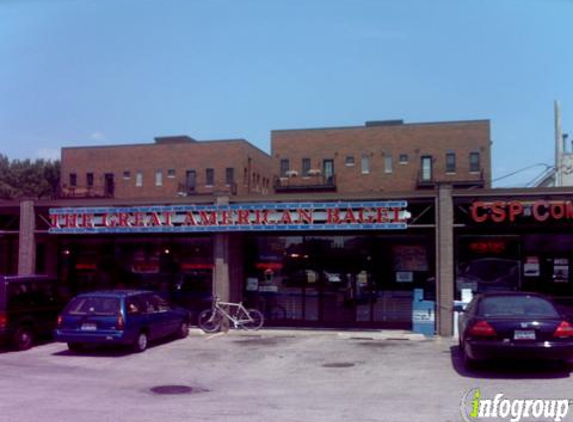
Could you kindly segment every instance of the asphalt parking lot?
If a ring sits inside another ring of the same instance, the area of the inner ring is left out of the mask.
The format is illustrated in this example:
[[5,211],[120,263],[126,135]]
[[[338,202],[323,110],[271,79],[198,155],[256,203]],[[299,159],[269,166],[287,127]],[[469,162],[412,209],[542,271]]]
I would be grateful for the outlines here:
[[69,352],[64,344],[47,343],[24,352],[0,351],[0,421],[47,422],[130,421],[147,422],[234,421],[395,421],[462,421],[460,405],[467,391],[478,388],[485,397],[501,393],[513,398],[573,398],[572,367],[534,364],[504,364],[470,373],[461,368],[455,344],[451,339],[425,339],[379,335],[375,333],[278,331],[261,330],[255,333],[240,332],[211,336],[193,332],[188,338],[159,344],[138,355],[121,349],[98,349],[79,354]]

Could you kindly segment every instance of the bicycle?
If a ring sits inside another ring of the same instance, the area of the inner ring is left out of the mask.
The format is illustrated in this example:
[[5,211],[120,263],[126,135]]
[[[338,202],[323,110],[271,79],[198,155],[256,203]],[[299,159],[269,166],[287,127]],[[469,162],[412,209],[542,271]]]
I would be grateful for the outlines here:
[[262,313],[256,309],[246,309],[241,302],[237,303],[225,302],[220,301],[219,297],[214,297],[213,303],[212,307],[201,312],[198,317],[198,326],[205,332],[210,333],[215,332],[220,330],[224,317],[233,323],[234,328],[242,328],[248,330],[257,330],[262,327],[264,321],[264,317]]

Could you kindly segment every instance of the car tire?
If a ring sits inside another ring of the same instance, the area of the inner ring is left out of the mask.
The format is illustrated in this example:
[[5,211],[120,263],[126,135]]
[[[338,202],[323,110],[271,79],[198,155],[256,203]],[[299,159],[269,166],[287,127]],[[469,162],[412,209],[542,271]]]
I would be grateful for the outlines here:
[[189,333],[189,325],[187,321],[183,321],[180,325],[177,335],[178,338],[181,339],[188,337]]
[[69,350],[73,352],[80,352],[84,350],[83,344],[79,343],[68,342],[67,345]]
[[469,356],[465,348],[466,347],[460,347],[461,356],[463,368],[467,370],[472,370],[476,369],[477,365],[477,361]]
[[133,345],[133,351],[139,353],[143,352],[147,349],[149,340],[148,336],[146,332],[142,331],[137,336]]
[[21,351],[31,348],[34,343],[34,337],[35,333],[32,327],[28,325],[24,325],[17,328],[12,337],[12,344],[16,350]]

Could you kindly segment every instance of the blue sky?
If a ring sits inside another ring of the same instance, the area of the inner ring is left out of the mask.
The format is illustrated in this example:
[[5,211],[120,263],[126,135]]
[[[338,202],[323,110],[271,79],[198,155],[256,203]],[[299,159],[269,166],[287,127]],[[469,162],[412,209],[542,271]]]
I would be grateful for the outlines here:
[[0,0],[0,152],[14,159],[58,156],[62,146],[152,142],[155,136],[187,134],[199,140],[244,138],[268,152],[272,129],[360,125],[368,120],[401,119],[412,122],[491,119],[492,127],[494,179],[532,165],[530,170],[499,181],[496,186],[524,186],[544,170],[542,165],[554,163],[554,99],[561,101],[564,132],[573,132],[573,0],[123,0]]

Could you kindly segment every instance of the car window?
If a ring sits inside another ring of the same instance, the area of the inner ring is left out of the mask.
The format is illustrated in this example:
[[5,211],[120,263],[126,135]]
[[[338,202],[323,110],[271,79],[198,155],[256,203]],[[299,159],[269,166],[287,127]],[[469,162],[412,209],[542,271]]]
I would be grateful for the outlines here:
[[141,301],[137,299],[139,298],[133,297],[126,299],[126,305],[127,313],[133,315],[142,313],[144,309],[141,302]]
[[169,304],[165,299],[158,295],[152,295],[149,300],[153,307],[155,312],[163,312],[168,311],[171,309]]
[[120,302],[118,298],[108,297],[78,297],[71,301],[66,308],[66,313],[73,315],[116,315],[120,309]]
[[548,301],[542,298],[531,296],[496,296],[483,298],[479,306],[478,315],[485,317],[511,316],[520,317],[558,317],[559,315],[554,306]]
[[27,282],[8,283],[7,287],[8,305],[10,309],[21,309],[33,306],[43,306],[52,304],[56,302],[56,292],[53,284],[45,281],[31,281]]

